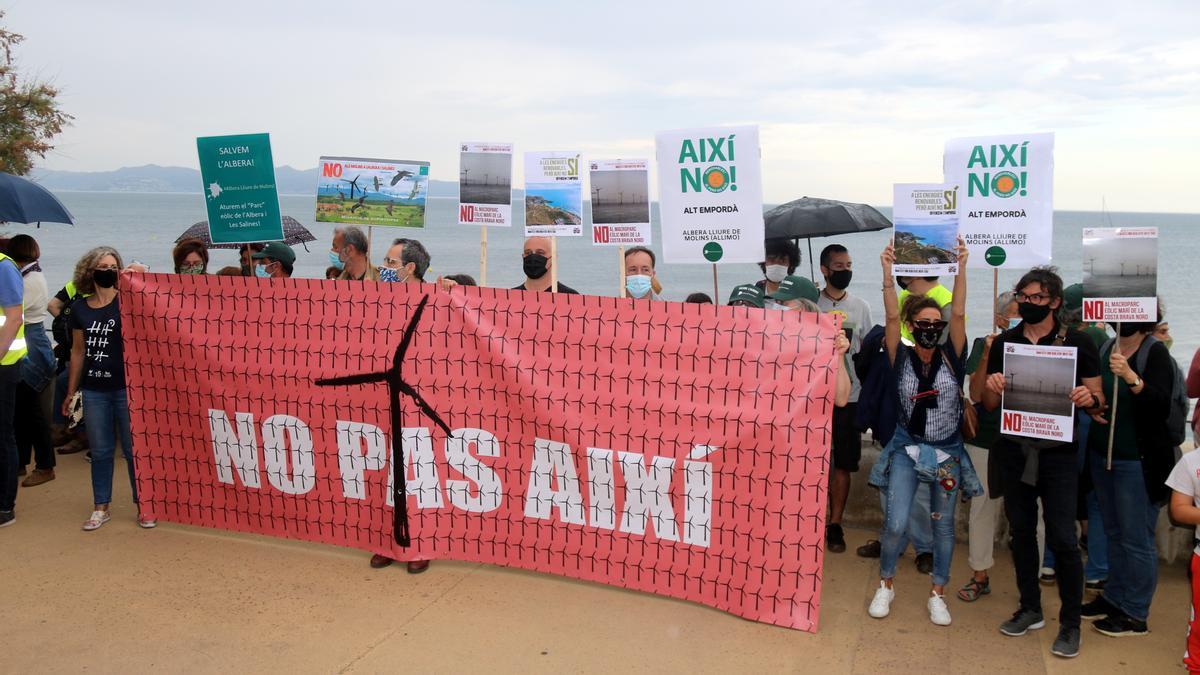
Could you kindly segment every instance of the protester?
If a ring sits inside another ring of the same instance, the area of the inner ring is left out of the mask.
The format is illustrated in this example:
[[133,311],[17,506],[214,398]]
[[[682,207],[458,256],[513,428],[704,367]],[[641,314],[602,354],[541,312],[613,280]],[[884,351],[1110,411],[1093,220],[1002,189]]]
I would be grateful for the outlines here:
[[328,266],[325,271],[325,280],[334,280],[338,279],[341,274],[341,270],[335,266]]
[[[73,338],[67,395],[62,406],[63,415],[67,416],[75,393],[82,393],[83,412],[92,455],[91,471],[95,509],[82,526],[85,531],[97,530],[110,519],[115,441],[119,437],[130,481],[133,502],[138,503],[123,355],[122,326],[116,286],[122,263],[119,253],[114,249],[102,246],[85,253],[79,265],[84,271],[77,283],[79,291],[87,296],[73,302],[70,321]],[[154,528],[157,522],[142,515],[139,507],[137,522],[142,528]]]
[[[523,270],[526,278],[523,283],[515,287],[514,290],[542,291],[551,291],[551,281],[550,268],[553,264],[550,259],[551,247],[550,238],[536,236],[527,238],[524,244],[523,257]],[[578,292],[559,281],[557,285],[557,292],[568,294],[578,294]]]
[[35,467],[22,483],[21,487],[34,487],[55,479],[54,469],[56,462],[49,426],[41,399],[41,392],[53,381],[56,362],[50,340],[44,325],[49,299],[47,285],[39,264],[40,246],[30,235],[18,234],[8,241],[8,254],[19,267],[23,282],[24,334],[28,351],[27,357],[21,362],[21,380],[16,390],[14,427],[20,462],[20,473],[24,474],[32,458],[35,462]]
[[451,281],[458,285],[467,286],[478,286],[477,281],[471,276],[467,274],[456,274],[452,275],[448,275],[444,278]]
[[253,269],[255,265],[251,256],[264,248],[264,244],[260,243],[242,244],[239,248],[239,255],[241,276],[254,276]]
[[820,311],[817,301],[819,296],[819,292],[816,286],[807,278],[798,276],[786,276],[778,285],[775,291],[766,297],[774,304],[774,308],[783,309],[799,309],[816,312]]
[[[991,593],[989,571],[994,565],[994,549],[997,525],[1003,502],[998,473],[993,470],[992,451],[1001,427],[999,410],[981,410],[977,410],[978,418],[976,436],[964,445],[985,489],[985,494],[972,498],[970,505],[968,533],[969,551],[968,563],[974,575],[956,594],[963,601],[971,602]],[[970,380],[968,406],[981,399],[986,383],[990,349],[997,333],[1007,330],[1020,320],[1013,291],[1005,291],[996,299],[994,315],[994,332],[983,338],[976,338],[966,365]]]
[[[911,296],[901,308],[893,284],[894,247],[889,243],[881,256],[886,321],[884,342],[892,377],[899,419],[893,436],[871,472],[870,483],[884,490],[887,498],[886,521],[881,542],[880,583],[868,610],[873,618],[886,618],[895,595],[893,581],[918,482],[930,483],[931,528],[934,536],[932,586],[927,604],[930,620],[936,625],[950,625],[951,617],[944,598],[955,543],[954,514],[960,491],[969,498],[983,493],[971,462],[964,449],[960,430],[962,419],[962,374],[965,360],[966,332],[965,322],[967,249],[960,237],[957,248],[961,269],[956,277],[950,323],[942,321],[942,311],[933,297]],[[906,323],[915,339],[912,348],[900,342],[900,323]],[[945,344],[938,343],[948,326],[949,337]]]
[[243,276],[240,267],[236,266],[226,266],[216,272],[216,276]]
[[1170,497],[1165,482],[1174,463],[1174,445],[1168,437],[1167,416],[1170,409],[1176,367],[1166,346],[1151,336],[1158,321],[1119,323],[1117,339],[1109,341],[1100,352],[1100,371],[1104,392],[1118,392],[1103,416],[1103,424],[1112,424],[1111,469],[1107,468],[1110,433],[1093,433],[1089,439],[1091,472],[1108,541],[1109,578],[1100,595],[1083,607],[1082,617],[1097,620],[1092,626],[1100,633],[1116,637],[1148,634],[1147,620],[1157,581],[1157,556],[1155,534],[1160,506]]
[[[1050,650],[1053,655],[1070,658],[1079,654],[1079,626],[1084,583],[1082,562],[1075,531],[1078,485],[1077,442],[1064,443],[1002,434],[993,447],[1001,475],[1006,515],[1010,524],[1013,558],[1020,597],[1019,609],[999,627],[1003,634],[1015,637],[1045,626],[1038,582],[1040,563],[1036,535],[1039,497],[1042,505],[1046,546],[1053,551],[1061,605],[1059,632]],[[983,404],[988,411],[998,409],[1007,382],[1003,373],[1004,349],[1007,344],[1065,345],[1077,349],[1075,387],[1067,394],[1073,405],[1098,413],[1104,401],[1100,388],[1098,356],[1094,343],[1087,336],[1060,322],[1057,315],[1063,304],[1063,284],[1053,267],[1037,267],[1024,274],[1014,289],[1022,322],[994,339],[989,352]]]
[[291,278],[294,269],[295,255],[293,249],[282,242],[276,241],[265,244],[262,250],[252,254],[251,258],[255,261],[254,274],[260,278]]
[[[703,292],[690,293],[685,300],[685,303],[700,304],[714,304],[712,298]],[[1200,354],[1199,350],[1197,354]]]
[[58,454],[71,454],[87,450],[88,446],[84,425],[77,425],[75,429],[68,429],[68,417],[61,413],[69,381],[69,367],[72,344],[72,333],[70,327],[70,317],[72,304],[77,298],[86,296],[79,293],[77,285],[86,271],[82,266],[85,261],[81,260],[77,264],[71,280],[64,285],[48,303],[47,310],[54,318],[52,322],[52,331],[55,343],[54,352],[57,361],[52,404],[52,442]]
[[174,248],[172,254],[176,274],[206,274],[209,255],[207,248],[200,239],[187,239],[178,243]]
[[761,288],[754,285],[746,284],[734,287],[731,293],[728,303],[729,306],[739,306],[760,308],[764,308],[764,294]]
[[[1183,526],[1200,526],[1200,452],[1193,450],[1183,455],[1166,479],[1166,486],[1172,490],[1169,505],[1169,514],[1172,521]],[[1191,609],[1185,649],[1184,664],[1190,673],[1200,672],[1200,539],[1195,544],[1189,568],[1189,577],[1191,588]]]
[[[861,384],[852,368],[847,368],[851,384],[847,405],[834,409],[832,417],[832,466],[830,489],[829,523],[826,529],[826,549],[837,554],[847,549],[841,524],[851,485],[851,475],[859,470],[862,444],[861,434],[856,424],[857,404],[861,391]],[[820,269],[826,284],[815,301],[822,312],[841,315],[843,331],[848,335],[850,343],[849,354],[851,358],[860,351],[864,332],[874,326],[869,305],[865,300],[849,294],[848,288],[853,277],[851,256],[846,248],[839,244],[829,244],[820,253]]]
[[0,324],[0,408],[0,528],[15,523],[15,503],[18,484],[19,461],[14,428],[15,399],[18,384],[22,378],[21,361],[25,358],[27,351],[24,333],[23,308],[24,284],[16,263],[7,255],[0,253],[0,306],[3,312],[3,320]]
[[366,235],[360,228],[353,226],[344,226],[334,230],[332,245],[329,255],[331,265],[340,270],[338,280],[347,280],[360,281],[364,280],[379,281],[379,271],[371,265],[368,257],[369,243]]
[[[1169,351],[1173,345],[1173,337],[1170,332],[1170,327],[1168,322],[1164,320],[1157,324],[1153,332],[1153,336],[1160,342],[1166,346]],[[1165,303],[1163,307],[1165,313]]]
[[[896,282],[902,289],[899,294],[899,305],[903,306],[908,297],[915,295],[929,297],[936,301],[943,314],[942,321],[950,321],[950,307],[952,300],[953,293],[939,282],[939,278],[935,276],[929,277],[897,277]],[[906,343],[911,345],[913,341],[913,336],[906,326],[901,325],[901,337]],[[944,334],[942,340],[947,339]]]
[[655,269],[656,257],[652,250],[643,246],[635,246],[626,250],[624,254],[624,261],[626,269],[626,285],[623,296],[638,299],[663,300],[654,287],[657,278]]
[[793,275],[801,260],[799,249],[795,242],[787,239],[775,239],[765,240],[765,260],[759,265],[765,277],[754,284],[766,295],[770,295],[776,291],[780,282],[787,276]]

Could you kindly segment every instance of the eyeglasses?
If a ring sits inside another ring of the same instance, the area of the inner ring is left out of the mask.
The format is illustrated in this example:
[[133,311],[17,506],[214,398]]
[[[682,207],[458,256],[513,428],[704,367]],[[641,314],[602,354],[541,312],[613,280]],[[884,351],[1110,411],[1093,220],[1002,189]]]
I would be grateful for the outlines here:
[[95,271],[117,271],[118,267],[115,265],[110,265],[108,266],[99,266],[93,269]]
[[925,320],[913,321],[913,324],[917,329],[924,330],[935,329],[940,331],[945,329],[948,324],[946,321],[942,320],[933,321]]
[[403,262],[399,259],[395,259],[388,257],[384,257],[383,262],[384,266],[390,268],[398,268]]
[[1048,303],[1051,299],[1051,296],[1043,293],[1028,294],[1017,292],[1014,297],[1019,302],[1028,302],[1039,305]]

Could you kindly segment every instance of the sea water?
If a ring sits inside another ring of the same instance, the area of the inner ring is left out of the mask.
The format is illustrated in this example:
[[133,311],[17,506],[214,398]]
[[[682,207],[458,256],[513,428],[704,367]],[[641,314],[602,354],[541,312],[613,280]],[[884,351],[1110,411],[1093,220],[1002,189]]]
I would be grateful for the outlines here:
[[[177,237],[191,225],[206,218],[203,200],[199,194],[57,192],[76,218],[75,226],[46,223],[41,228],[11,223],[4,228],[9,234],[28,233],[38,240],[43,253],[41,261],[52,295],[70,278],[77,259],[92,246],[109,245],[118,249],[128,263],[136,259],[151,266],[152,271],[172,271],[171,251]],[[1082,227],[1159,227],[1158,292],[1165,300],[1175,344],[1171,352],[1186,366],[1200,343],[1200,309],[1191,285],[1200,256],[1200,214],[1101,213],[1060,211],[1055,213],[1053,248],[1054,261],[1067,284],[1081,281]],[[427,279],[460,272],[479,277],[480,227],[457,224],[455,199],[429,198],[425,229],[374,227],[372,233],[372,258],[377,264],[394,237],[419,238],[431,254],[432,264]],[[587,235],[558,240],[560,281],[584,293],[614,296],[619,290],[620,259],[617,247],[595,247]],[[816,257],[827,243],[840,242],[851,251],[855,275],[849,291],[869,301],[876,324],[883,321],[879,254],[891,238],[891,230],[801,241],[802,262],[796,274],[810,274],[809,246]],[[297,218],[317,239],[306,246],[296,246],[295,277],[324,278],[334,224],[314,222],[315,196],[281,196],[281,213]],[[522,283],[521,260],[523,239],[521,202],[515,201],[513,211],[518,225],[488,229],[488,286],[512,287]],[[680,301],[693,291],[715,295],[712,264],[667,264],[659,261],[657,272],[666,299]],[[990,270],[973,268],[969,270],[968,329],[971,336],[984,335],[990,328],[994,278]],[[735,284],[757,282],[763,275],[756,264],[718,265],[716,299],[723,304]],[[238,262],[234,250],[212,250],[209,272]],[[997,277],[1000,291],[1011,289],[1022,270],[1001,271]],[[655,252],[660,253],[657,203],[651,209]],[[584,203],[584,223],[590,222],[589,203]],[[949,288],[953,279],[942,279]]]

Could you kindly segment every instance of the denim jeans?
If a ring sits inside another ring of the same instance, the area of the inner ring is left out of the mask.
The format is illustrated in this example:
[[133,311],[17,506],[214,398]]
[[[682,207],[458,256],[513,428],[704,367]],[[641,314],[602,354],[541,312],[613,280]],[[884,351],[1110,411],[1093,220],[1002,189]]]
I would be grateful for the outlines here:
[[[933,536],[930,512],[929,484],[919,482],[911,507],[907,529],[901,539],[897,556],[904,555],[910,541],[916,555],[933,552]],[[880,490],[880,502],[885,521],[884,525],[886,529],[887,499],[887,490]]]
[[53,380],[56,362],[48,333],[43,324],[25,324],[25,336],[28,352],[27,356],[21,363],[23,381],[31,388],[39,393]]
[[0,366],[0,511],[10,511],[14,509],[18,483],[19,462],[14,427],[16,386],[20,380],[20,363],[10,366]]
[[[1085,581],[1102,581],[1107,579],[1109,572],[1107,547],[1108,543],[1096,490],[1092,489],[1085,498],[1088,518],[1087,558],[1084,569]],[[1043,567],[1054,569],[1055,565],[1053,551],[1047,548],[1044,554]]]
[[86,430],[92,456],[91,470],[94,502],[97,506],[111,503],[114,465],[115,437],[119,435],[131,485],[133,500],[137,504],[137,495],[129,413],[125,389],[107,391],[83,389],[83,410],[87,425]]
[[959,494],[960,472],[960,457],[953,456],[938,464],[939,483],[919,482],[914,460],[905,452],[901,451],[893,454],[886,494],[887,501],[886,520],[881,541],[880,577],[894,578],[898,560],[909,524],[919,483],[928,486],[929,521],[933,537],[932,542],[933,564],[932,583],[939,586],[948,583],[951,562],[955,541],[955,528],[954,513]]
[[995,446],[1003,481],[1005,509],[1010,525],[1013,557],[1021,608],[1041,613],[1039,578],[1040,559],[1037,540],[1038,501],[1042,503],[1042,518],[1045,524],[1045,547],[1054,552],[1057,583],[1061,604],[1060,627],[1079,628],[1084,584],[1082,563],[1075,527],[1079,473],[1075,447],[1045,450],[1039,453],[1036,485],[1029,485],[1021,481],[1026,459],[1015,442],[1002,438]]
[[1113,460],[1111,471],[1105,469],[1105,459],[1094,456],[1091,469],[1108,540],[1109,575],[1103,593],[1106,600],[1134,619],[1146,622],[1157,581],[1157,554],[1155,544],[1155,533],[1160,506],[1151,503],[1146,491],[1141,460]]

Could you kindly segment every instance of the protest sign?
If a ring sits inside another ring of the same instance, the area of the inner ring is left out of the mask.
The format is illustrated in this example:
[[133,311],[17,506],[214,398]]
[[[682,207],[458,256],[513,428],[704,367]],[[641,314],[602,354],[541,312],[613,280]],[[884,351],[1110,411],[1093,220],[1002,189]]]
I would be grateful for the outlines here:
[[589,162],[590,177],[593,246],[649,246],[652,240],[650,216],[648,161],[644,159],[628,160],[597,160]]
[[215,243],[236,243],[276,241],[284,239],[269,134],[248,134],[197,138],[197,146],[211,241]]
[[944,182],[958,187],[959,230],[970,253],[968,265],[972,267],[1000,267],[1027,268],[1051,261],[1053,217],[1053,157],[1054,135],[1050,133],[1027,134],[953,139],[946,143],[944,155]]
[[527,152],[525,156],[525,236],[545,236],[549,237],[572,236],[582,236],[582,205],[581,152]]
[[1143,322],[1157,322],[1157,228],[1083,228],[1083,321]]
[[460,144],[460,162],[458,224],[474,224],[488,226],[512,226],[511,186],[513,145],[508,143],[490,143],[469,142]]
[[693,129],[658,133],[656,137],[661,228],[665,261],[669,263],[758,263],[764,259],[764,233],[759,136],[757,125]]
[[1070,393],[1075,386],[1077,347],[1029,345],[1006,343],[1004,347],[1003,373],[1007,384],[1002,396],[1002,433],[1019,436],[1065,442],[1073,441],[1074,417],[1074,406],[1070,399]]
[[[676,303],[630,303],[614,298],[461,287],[445,293],[429,285],[128,273],[119,286],[140,507],[144,515],[168,521],[354,547],[400,560],[446,558],[517,567],[692,600],[751,619],[815,631],[820,601],[828,450],[838,360],[834,352],[836,318],[827,315]],[[796,376],[774,377],[783,362]]]
[[420,161],[374,159],[347,157],[321,157],[317,191],[316,220],[320,222],[359,224],[371,226],[393,226],[423,228],[425,224],[426,199],[428,195],[429,163]]
[[908,184],[894,184],[893,214],[895,261],[893,272],[895,276],[952,276],[958,274],[957,242],[958,234],[957,187],[949,184]]

